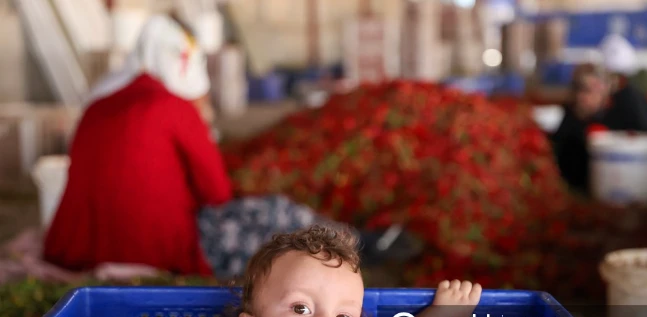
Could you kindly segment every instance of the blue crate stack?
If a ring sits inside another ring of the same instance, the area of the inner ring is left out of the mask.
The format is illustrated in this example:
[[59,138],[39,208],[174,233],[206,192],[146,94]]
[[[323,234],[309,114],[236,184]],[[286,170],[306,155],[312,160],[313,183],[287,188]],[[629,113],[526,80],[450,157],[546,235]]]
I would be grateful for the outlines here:
[[640,34],[640,29],[647,27],[647,12],[643,11],[637,12],[620,12],[590,13],[573,14],[568,17],[570,29],[567,39],[567,43],[568,47],[597,47],[605,36],[609,33],[611,25],[615,19],[624,19],[627,23],[627,33],[623,35],[637,48],[645,48],[647,45],[647,37]]
[[521,96],[525,91],[525,79],[520,74],[509,74],[485,75],[469,78],[456,77],[448,78],[442,82],[448,86],[462,91],[466,93],[481,93],[487,95],[499,94],[513,96]]
[[285,78],[281,73],[272,72],[262,77],[252,76],[248,76],[248,100],[251,102],[274,102],[282,100],[285,98]]
[[[226,317],[223,313],[239,304],[239,289],[223,288],[192,288],[188,287],[172,288],[151,288],[147,287],[111,288],[99,287],[97,288],[82,288],[74,290],[67,294],[45,317],[113,317],[117,316],[140,317],[212,317],[220,315]],[[570,313],[549,294],[542,292],[511,290],[485,290],[475,311],[476,316],[532,317],[573,317]],[[431,289],[366,289],[363,308],[368,317],[392,317],[399,312],[418,313],[432,302],[435,292]]]
[[[569,33],[567,34],[566,47],[573,49],[597,49],[600,45],[602,41],[612,30],[612,24],[616,21],[621,20],[626,27],[624,35],[637,49],[643,49],[647,48],[647,11],[626,12],[622,11],[614,12],[599,12],[568,14],[557,12],[558,13],[530,16],[524,16],[524,18],[534,21],[541,21],[553,17],[563,17],[567,19],[569,24]],[[539,65],[542,79],[545,84],[552,85],[566,85],[570,82],[575,64],[557,61],[543,65]]]
[[277,71],[286,78],[284,89],[288,95],[294,95],[296,92],[296,87],[302,82],[315,82],[319,80],[324,77],[328,70],[324,68],[310,68],[303,70],[298,70],[282,69]]
[[311,68],[298,70],[290,69],[279,69],[263,76],[248,76],[248,97],[250,102],[274,102],[282,100],[287,97],[295,95],[297,86],[302,82],[317,82],[326,76],[330,76],[335,79],[340,79],[343,75],[343,71],[340,65],[334,65],[330,67]]

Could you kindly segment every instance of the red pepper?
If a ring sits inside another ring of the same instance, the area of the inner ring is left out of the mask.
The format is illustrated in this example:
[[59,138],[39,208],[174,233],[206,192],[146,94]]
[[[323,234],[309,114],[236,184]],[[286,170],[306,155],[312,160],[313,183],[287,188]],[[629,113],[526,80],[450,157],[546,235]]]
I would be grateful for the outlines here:
[[[576,266],[597,266],[593,261],[584,262],[581,252],[597,249],[596,245],[566,238],[577,225],[590,231],[603,230],[613,217],[598,208],[583,204],[570,195],[561,180],[548,140],[533,122],[529,107],[516,100],[493,101],[477,95],[469,95],[433,84],[398,81],[389,83],[364,85],[349,93],[332,97],[323,108],[297,113],[263,134],[250,140],[223,145],[223,153],[237,193],[244,195],[255,195],[280,192],[304,204],[316,202],[319,213],[359,227],[385,228],[395,223],[406,223],[408,231],[424,243],[424,255],[407,265],[406,286],[434,287],[443,279],[472,277],[486,287],[498,288],[509,286],[547,290],[564,284],[564,276],[575,276]],[[556,261],[545,269],[541,264],[546,250],[559,249],[570,258],[565,261]],[[593,280],[599,277],[594,269],[584,269],[570,282],[582,284],[586,277]],[[599,127],[591,126],[592,130],[605,131]]]

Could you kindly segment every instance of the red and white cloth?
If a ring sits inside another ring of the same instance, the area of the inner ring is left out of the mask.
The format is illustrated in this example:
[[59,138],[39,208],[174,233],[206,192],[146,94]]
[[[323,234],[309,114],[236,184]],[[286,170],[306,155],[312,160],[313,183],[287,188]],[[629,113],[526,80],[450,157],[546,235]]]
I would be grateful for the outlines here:
[[144,73],[162,82],[171,93],[186,100],[194,100],[204,96],[208,93],[211,85],[206,65],[207,61],[205,55],[193,37],[186,33],[178,23],[170,17],[159,15],[151,18],[143,28],[135,48],[127,57],[123,67],[118,71],[110,74],[94,87],[89,97],[88,104],[98,99],[111,95],[132,83],[136,78]]
[[67,185],[45,239],[43,258],[49,262],[80,273],[100,269],[105,263],[142,264],[177,274],[211,276],[213,272],[200,247],[196,216],[197,210],[204,205],[221,205],[232,199],[231,185],[219,149],[211,139],[209,129],[194,103],[188,101],[204,97],[210,87],[204,56],[192,39],[174,19],[157,15],[147,23],[134,50],[124,68],[98,85],[90,99],[90,103],[77,127],[69,152],[70,162]]

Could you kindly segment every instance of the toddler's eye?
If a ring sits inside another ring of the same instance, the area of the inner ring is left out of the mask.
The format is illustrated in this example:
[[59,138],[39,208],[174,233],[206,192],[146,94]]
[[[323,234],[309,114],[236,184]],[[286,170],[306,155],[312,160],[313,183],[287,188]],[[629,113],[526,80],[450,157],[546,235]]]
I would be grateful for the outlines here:
[[309,308],[305,305],[301,304],[296,304],[298,305],[293,306],[293,311],[297,314],[302,315],[306,315],[311,314],[311,312]]
[[340,315],[337,315],[337,317],[351,317],[348,315],[342,314],[338,314]]

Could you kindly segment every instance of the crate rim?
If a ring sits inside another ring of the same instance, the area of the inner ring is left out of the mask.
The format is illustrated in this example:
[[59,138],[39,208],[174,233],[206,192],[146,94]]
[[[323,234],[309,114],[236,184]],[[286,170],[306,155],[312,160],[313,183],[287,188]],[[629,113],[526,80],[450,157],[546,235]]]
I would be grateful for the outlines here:
[[[169,292],[181,290],[198,292],[208,290],[226,290],[230,291],[234,294],[241,289],[241,287],[219,286],[163,286],[159,287],[151,286],[84,286],[69,290],[52,308],[44,317],[54,316],[51,314],[62,310],[71,303],[73,298],[77,297],[88,296],[93,290],[102,291],[123,291],[125,290],[147,292]],[[557,301],[551,294],[543,291],[536,291],[515,289],[511,290],[501,289],[484,289],[482,293],[491,295],[508,297],[514,295],[525,297],[536,296],[547,304],[551,306],[560,317],[573,317],[562,304]],[[410,294],[414,293],[423,296],[432,296],[436,293],[436,288],[365,288],[365,294],[382,297],[383,291],[395,292],[400,291]],[[518,304],[510,304],[511,307]]]
[[[166,291],[189,290],[197,291],[212,290],[220,290],[239,291],[243,287],[235,286],[171,286],[87,286],[72,288],[60,299],[77,296],[82,293],[89,292],[93,290],[115,290],[113,291],[122,290],[153,291]],[[513,293],[528,296],[531,294],[537,295],[544,299],[554,302],[558,302],[549,292],[541,291],[518,289],[483,289],[483,292],[494,295],[503,294],[507,296]],[[393,288],[383,287],[372,287],[370,288],[365,288],[365,293],[377,293],[383,291],[405,291],[410,294],[413,292],[422,295],[434,295],[438,288],[415,288],[397,287]]]

